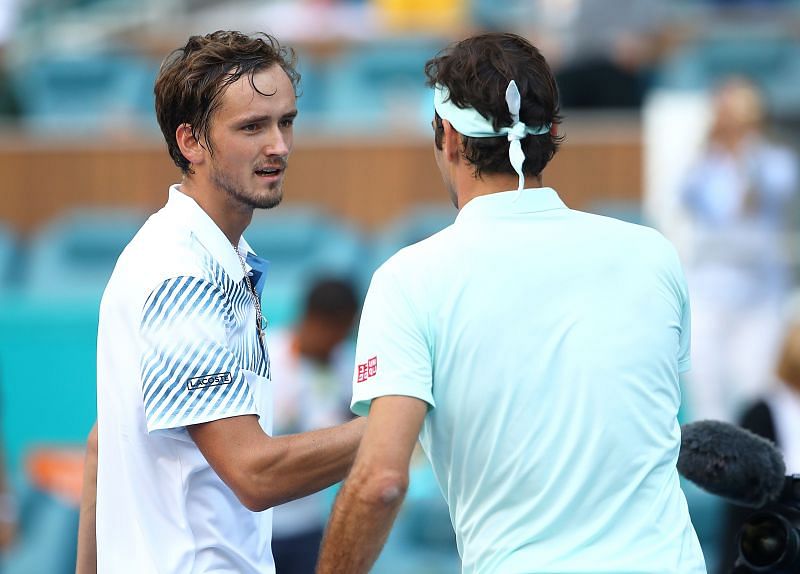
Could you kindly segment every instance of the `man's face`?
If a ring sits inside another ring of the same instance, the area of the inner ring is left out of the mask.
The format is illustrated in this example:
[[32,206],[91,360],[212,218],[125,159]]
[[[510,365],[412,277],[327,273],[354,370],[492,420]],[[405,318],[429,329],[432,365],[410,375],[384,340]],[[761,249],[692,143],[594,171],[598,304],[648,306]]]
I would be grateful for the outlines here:
[[353,326],[354,316],[344,315],[340,317],[329,317],[310,314],[304,318],[303,332],[305,352],[311,356],[327,360],[338,345],[345,341],[350,334]]
[[297,113],[294,89],[287,75],[278,64],[255,73],[251,84],[249,77],[243,76],[229,86],[223,95],[221,104],[212,119],[210,137],[214,152],[210,159],[209,176],[211,183],[242,205],[252,208],[272,208],[279,204],[282,198],[282,187],[287,161],[293,145],[293,122]]

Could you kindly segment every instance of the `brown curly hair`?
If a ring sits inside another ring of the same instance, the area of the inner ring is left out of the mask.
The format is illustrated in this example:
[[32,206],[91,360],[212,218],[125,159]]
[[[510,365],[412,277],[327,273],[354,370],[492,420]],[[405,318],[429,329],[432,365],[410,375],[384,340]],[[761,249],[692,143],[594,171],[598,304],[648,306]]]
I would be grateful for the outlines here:
[[[521,95],[520,120],[529,126],[556,125],[561,122],[557,84],[548,64],[537,48],[520,36],[509,33],[489,33],[472,37],[451,45],[425,64],[425,72],[428,86],[443,85],[449,90],[451,101],[460,108],[471,107],[492,121],[495,131],[513,122],[505,100],[505,92],[510,80],[515,80]],[[508,156],[509,143],[506,136],[486,138],[462,136],[465,158],[473,166],[475,177],[480,177],[482,173],[515,175]],[[537,177],[556,153],[564,137],[548,133],[539,136],[528,135],[520,142],[526,158],[523,167],[525,175]],[[442,148],[443,127],[441,118],[435,113],[435,141],[438,149]]]
[[175,50],[163,61],[154,87],[156,115],[171,157],[184,174],[191,172],[190,162],[182,155],[177,143],[176,130],[181,124],[190,124],[193,136],[213,153],[212,143],[209,136],[212,119],[221,102],[225,89],[243,76],[247,76],[254,90],[262,94],[253,83],[253,74],[277,64],[286,72],[296,93],[300,77],[295,68],[296,58],[294,50],[280,45],[277,39],[267,34],[258,34],[251,36],[235,31],[217,31],[203,36],[191,36],[185,46]]

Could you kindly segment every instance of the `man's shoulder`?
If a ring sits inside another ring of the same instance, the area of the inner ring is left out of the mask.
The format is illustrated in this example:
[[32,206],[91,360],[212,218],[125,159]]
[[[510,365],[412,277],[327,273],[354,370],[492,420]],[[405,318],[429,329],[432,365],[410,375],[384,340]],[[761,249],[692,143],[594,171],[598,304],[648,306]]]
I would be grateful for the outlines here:
[[668,252],[674,249],[672,243],[657,229],[638,223],[634,223],[607,216],[575,211],[591,228],[588,232],[588,237],[593,241],[603,241],[603,240],[628,242],[632,245],[642,249],[663,252]]
[[191,276],[212,280],[214,276],[213,260],[188,227],[174,223],[159,212],[151,216],[124,250],[117,262],[108,287],[123,285],[126,290],[138,287],[142,290],[148,292],[168,279],[181,276]]

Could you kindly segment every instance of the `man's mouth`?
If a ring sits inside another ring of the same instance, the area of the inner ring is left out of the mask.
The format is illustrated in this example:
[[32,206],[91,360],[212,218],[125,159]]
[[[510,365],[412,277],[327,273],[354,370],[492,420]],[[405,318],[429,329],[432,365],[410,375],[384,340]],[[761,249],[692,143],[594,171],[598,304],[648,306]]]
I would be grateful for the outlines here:
[[266,167],[260,168],[255,170],[256,175],[263,177],[272,177],[280,175],[283,171],[283,168],[279,167]]

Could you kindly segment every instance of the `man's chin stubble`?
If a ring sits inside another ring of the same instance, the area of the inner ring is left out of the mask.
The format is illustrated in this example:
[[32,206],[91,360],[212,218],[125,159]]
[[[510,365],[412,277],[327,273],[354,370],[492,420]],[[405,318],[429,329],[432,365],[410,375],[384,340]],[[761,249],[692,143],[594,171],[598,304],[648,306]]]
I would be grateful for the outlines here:
[[215,178],[218,187],[224,190],[230,197],[243,206],[252,209],[270,209],[276,207],[281,203],[283,195],[282,185],[278,183],[277,188],[269,188],[268,195],[261,197],[250,197],[240,191],[221,178]]
[[258,198],[251,198],[238,196],[234,196],[236,200],[247,207],[254,209],[271,209],[279,205],[282,199],[282,194],[281,195]]

